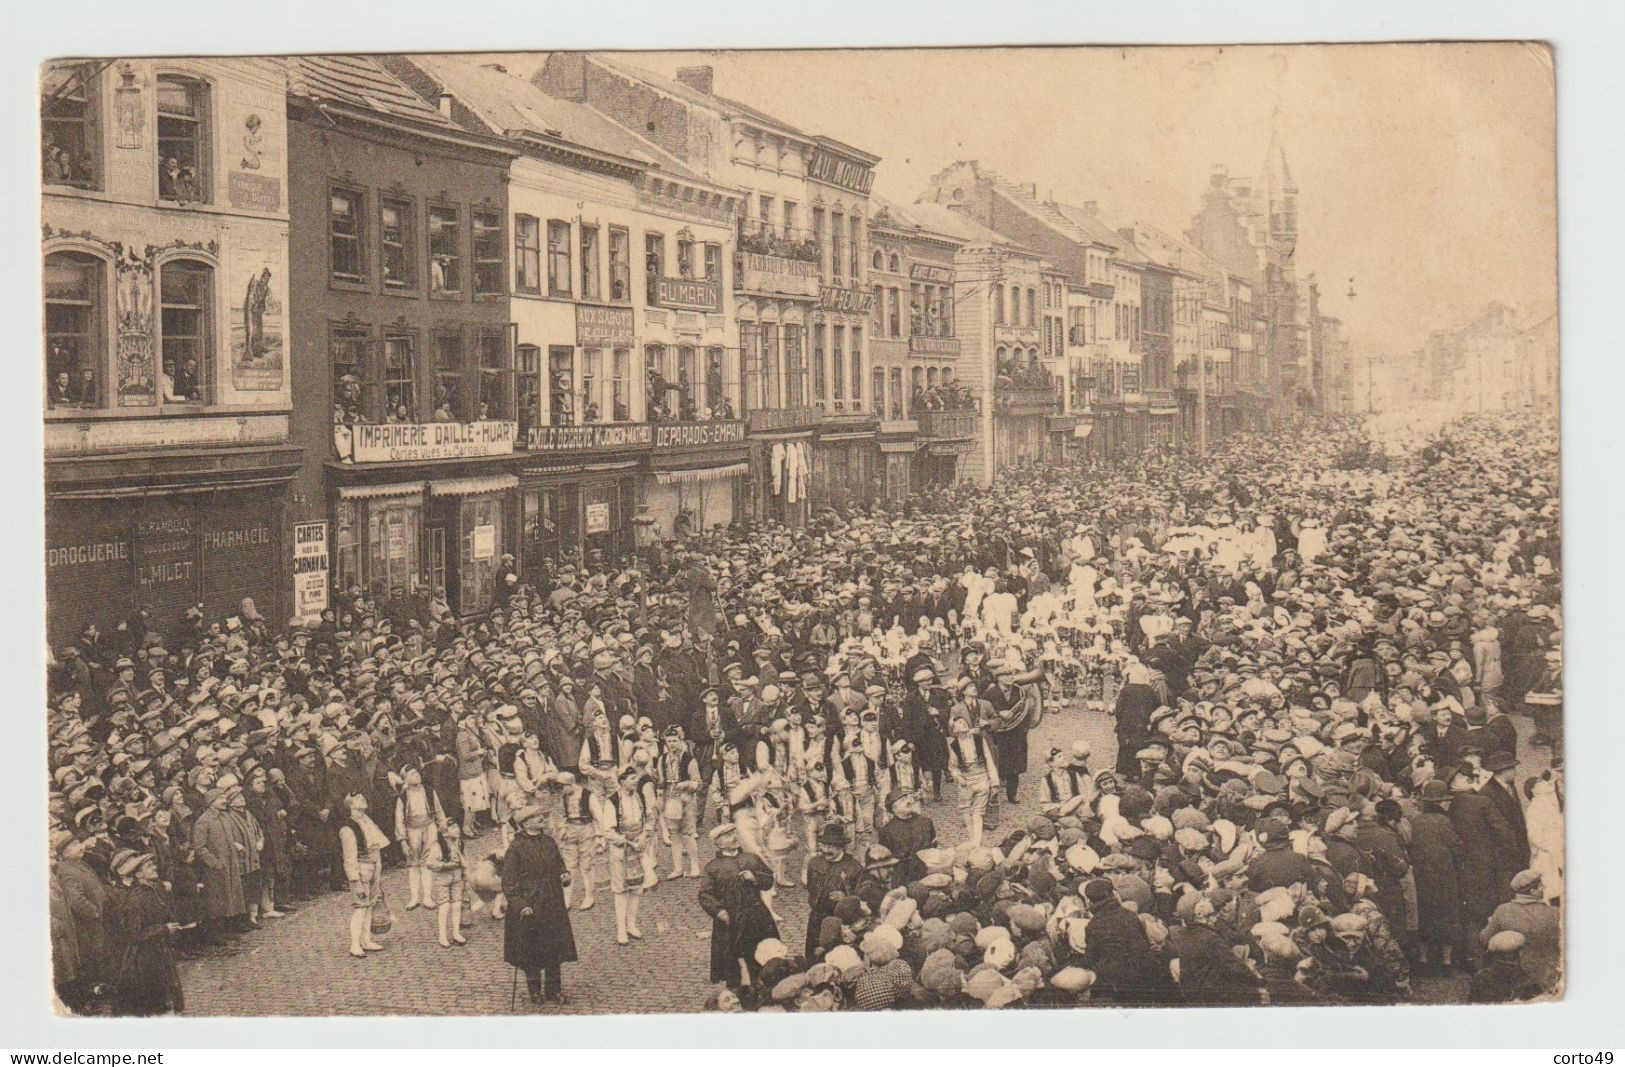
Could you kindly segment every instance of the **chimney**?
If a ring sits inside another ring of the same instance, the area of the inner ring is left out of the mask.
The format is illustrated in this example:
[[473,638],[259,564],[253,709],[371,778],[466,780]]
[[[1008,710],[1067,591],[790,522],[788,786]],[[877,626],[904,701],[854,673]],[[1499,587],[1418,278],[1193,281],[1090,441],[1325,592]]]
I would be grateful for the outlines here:
[[1029,183],[1028,188],[1029,197],[1034,200],[1037,200],[1036,183]]
[[713,95],[713,69],[710,65],[680,68],[676,73],[677,80],[681,83],[698,92],[708,95]]
[[439,95],[438,100],[438,109],[441,114],[448,119],[452,117],[453,103],[454,98],[451,93],[442,91]]

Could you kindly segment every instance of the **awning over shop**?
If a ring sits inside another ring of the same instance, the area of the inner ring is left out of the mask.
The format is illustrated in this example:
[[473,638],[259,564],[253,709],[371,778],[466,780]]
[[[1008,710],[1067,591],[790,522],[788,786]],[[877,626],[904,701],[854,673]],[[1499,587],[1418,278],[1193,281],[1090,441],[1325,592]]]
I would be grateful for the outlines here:
[[418,495],[422,493],[426,484],[420,480],[416,482],[372,485],[339,486],[339,495],[341,499],[370,499]]
[[749,463],[739,462],[720,466],[655,472],[655,477],[658,484],[686,484],[721,479],[746,474],[749,470]]
[[518,477],[513,474],[502,474],[451,479],[438,479],[429,483],[429,492],[433,495],[470,495],[502,491],[519,486]]
[[1091,423],[1082,423],[1073,427],[1073,435],[1075,439],[1083,439],[1089,437],[1095,426]]
[[1150,408],[1149,413],[1155,416],[1172,416],[1178,414],[1178,407],[1159,406]]

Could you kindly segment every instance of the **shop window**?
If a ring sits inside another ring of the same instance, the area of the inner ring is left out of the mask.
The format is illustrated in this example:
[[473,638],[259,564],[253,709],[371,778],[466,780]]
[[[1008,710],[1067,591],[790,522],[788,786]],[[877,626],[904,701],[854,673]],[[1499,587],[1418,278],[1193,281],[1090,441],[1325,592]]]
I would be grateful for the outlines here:
[[445,205],[432,205],[428,210],[428,232],[430,259],[430,285],[432,293],[455,294],[461,291],[461,267],[460,216],[457,207]]
[[367,330],[344,326],[331,327],[329,335],[329,349],[332,375],[333,419],[336,424],[351,424],[369,421],[375,407],[364,388],[368,379],[367,354],[371,343]]
[[582,354],[581,384],[579,409],[583,424],[597,423],[602,420],[601,403],[602,377],[602,350],[595,348],[584,348]]
[[45,75],[41,101],[42,171],[44,183],[88,189],[100,189],[101,105],[96,64],[81,63],[51,67]]
[[663,234],[648,232],[645,236],[645,264],[646,302],[651,305],[658,305],[658,279],[664,275],[665,267]]
[[550,346],[549,351],[549,401],[550,421],[552,425],[565,426],[575,424],[575,411],[573,402],[574,348],[566,346]]
[[417,421],[416,362],[413,339],[406,335],[393,335],[384,337],[381,373],[386,422],[409,423]]
[[504,242],[501,213],[494,210],[474,210],[472,214],[472,249],[474,294],[488,296],[505,295],[503,254]]
[[609,262],[610,300],[616,302],[625,302],[630,300],[630,240],[629,231],[623,228],[610,227],[608,244]]
[[333,279],[350,283],[364,283],[366,279],[366,265],[364,245],[364,194],[359,190],[344,188],[334,188],[330,190],[328,223],[329,231],[330,268]]
[[705,280],[720,283],[722,279],[722,249],[720,245],[715,243],[708,243],[703,246],[704,252],[704,274]]
[[386,289],[407,290],[415,287],[413,236],[412,232],[414,215],[413,204],[409,201],[386,198],[381,202],[379,226],[380,264],[383,284]]
[[533,216],[520,214],[515,216],[515,281],[517,292],[540,295],[540,220]]
[[212,314],[213,270],[206,264],[195,260],[176,259],[163,264],[160,270],[162,399],[166,403],[205,403],[212,381]]
[[44,274],[47,406],[54,409],[103,407],[108,399],[102,376],[107,363],[105,355],[107,262],[83,252],[59,252],[46,256]]
[[436,422],[455,421],[464,415],[465,404],[461,387],[466,368],[463,334],[459,331],[444,331],[434,335],[434,387],[431,420]]
[[460,613],[466,615],[484,611],[491,607],[495,593],[495,567],[504,542],[502,517],[503,501],[499,494],[465,498],[462,502],[460,512],[460,536],[459,605]]
[[421,509],[418,503],[381,504],[374,502],[368,506],[368,583],[372,591],[396,597],[403,596],[414,587],[419,568],[419,549]]
[[340,499],[334,506],[333,581],[335,589],[346,590],[360,586],[362,581],[360,566],[360,530],[357,515],[359,505],[357,501]]
[[581,294],[583,299],[596,300],[601,299],[599,229],[595,226],[582,225],[581,230]]
[[210,201],[209,93],[207,84],[196,79],[170,75],[157,78],[157,134],[158,182],[160,198],[181,203]]
[[534,345],[519,345],[516,351],[516,382],[518,434],[522,443],[526,440],[531,427],[538,425],[537,413],[539,409],[541,356],[539,347]]
[[505,420],[513,418],[513,396],[514,371],[509,358],[507,331],[483,330],[479,338],[480,396],[476,419],[480,421],[493,420]]
[[629,376],[631,350],[621,348],[613,350],[612,359],[611,397],[612,411],[612,420],[616,422],[626,422],[632,419]]

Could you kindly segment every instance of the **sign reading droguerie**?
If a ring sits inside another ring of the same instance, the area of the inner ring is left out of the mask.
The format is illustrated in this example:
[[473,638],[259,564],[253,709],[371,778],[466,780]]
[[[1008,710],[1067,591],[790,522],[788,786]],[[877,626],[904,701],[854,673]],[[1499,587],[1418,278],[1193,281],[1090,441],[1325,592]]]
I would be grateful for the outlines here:
[[691,447],[733,443],[742,443],[745,439],[745,423],[738,421],[718,421],[716,422],[665,424],[655,425],[654,446],[658,449]]
[[953,269],[949,267],[923,263],[913,263],[910,268],[910,275],[912,279],[938,283],[951,283],[954,279]]
[[306,619],[318,618],[328,606],[328,585],[329,559],[327,543],[327,523],[323,521],[294,524],[293,583],[295,617]]
[[398,461],[415,461],[495,456],[513,452],[518,425],[511,421],[487,421],[469,423],[385,424],[359,424],[349,428],[349,455],[345,454],[340,440],[340,460],[358,463]]
[[529,428],[525,444],[529,452],[548,452],[647,447],[651,439],[650,426],[645,423],[627,423],[623,424],[593,424],[578,426],[542,426]]
[[595,347],[631,346],[633,340],[633,311],[629,308],[577,304],[576,309],[576,324],[577,342],[578,346]]
[[809,177],[845,188],[860,193],[869,193],[874,177],[873,168],[839,156],[820,148],[815,150],[807,167]]

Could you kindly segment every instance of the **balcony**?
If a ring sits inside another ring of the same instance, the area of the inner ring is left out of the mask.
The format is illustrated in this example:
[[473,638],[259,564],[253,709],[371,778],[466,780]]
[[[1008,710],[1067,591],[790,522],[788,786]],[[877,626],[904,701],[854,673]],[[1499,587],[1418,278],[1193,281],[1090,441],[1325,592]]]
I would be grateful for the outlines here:
[[996,386],[994,395],[995,411],[1001,414],[1017,415],[1051,414],[1058,405],[1057,390],[1052,386]]
[[819,403],[823,418],[823,426],[852,426],[873,424],[878,421],[879,415],[866,401],[854,399],[833,400],[829,404]]
[[880,421],[879,432],[884,436],[900,436],[917,434],[919,430],[919,422],[912,418],[894,418]]
[[920,435],[931,440],[944,441],[971,440],[975,435],[978,416],[976,411],[920,411],[915,413]]
[[756,219],[741,219],[739,224],[738,251],[812,263],[816,266],[821,260],[819,243],[814,235],[801,229],[786,227],[776,227]]
[[910,352],[917,355],[957,357],[960,351],[959,339],[955,337],[941,337],[922,334],[911,334],[908,340]]
[[809,406],[788,408],[765,408],[752,410],[747,413],[745,422],[750,433],[778,432],[811,428],[819,425],[823,420],[822,413],[816,408]]
[[1090,282],[1084,286],[1082,292],[1090,298],[1108,301],[1114,300],[1115,295],[1115,286],[1109,283],[1097,282]]

